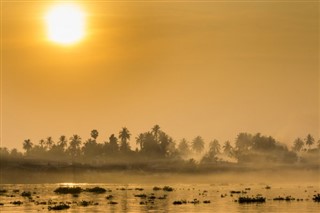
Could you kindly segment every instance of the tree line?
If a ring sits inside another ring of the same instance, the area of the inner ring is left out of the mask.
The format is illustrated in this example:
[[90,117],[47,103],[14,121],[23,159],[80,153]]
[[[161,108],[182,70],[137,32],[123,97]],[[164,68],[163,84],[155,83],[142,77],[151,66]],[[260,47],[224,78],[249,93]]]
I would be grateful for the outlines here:
[[20,152],[16,149],[9,150],[4,147],[0,148],[1,157],[7,159],[30,159],[53,160],[59,162],[72,162],[94,164],[102,164],[112,162],[128,162],[160,160],[163,161],[169,160],[182,161],[204,164],[214,164],[226,162],[243,163],[304,163],[317,162],[317,157],[320,152],[320,139],[316,142],[313,136],[308,134],[305,139],[297,138],[289,149],[287,145],[276,141],[272,136],[264,136],[259,133],[255,134],[243,133],[238,134],[233,145],[230,141],[226,141],[221,145],[219,141],[215,139],[209,142],[207,149],[205,151],[205,140],[200,136],[196,136],[191,142],[184,138],[177,143],[174,139],[162,130],[159,125],[154,125],[149,131],[138,134],[133,140],[137,143],[137,148],[133,151],[129,142],[132,138],[130,131],[124,126],[117,135],[111,134],[108,139],[102,142],[98,142],[99,133],[96,129],[92,130],[88,139],[84,140],[76,134],[68,138],[64,135],[60,136],[58,141],[54,141],[52,137],[41,139],[38,143],[34,143],[29,139],[24,140],[22,145],[24,152]]

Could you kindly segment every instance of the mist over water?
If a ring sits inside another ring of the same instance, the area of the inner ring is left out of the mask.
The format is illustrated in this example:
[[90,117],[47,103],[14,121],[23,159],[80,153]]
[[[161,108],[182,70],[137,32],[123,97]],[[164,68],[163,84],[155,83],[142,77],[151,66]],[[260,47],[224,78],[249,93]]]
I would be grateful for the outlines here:
[[263,183],[270,184],[274,183],[283,184],[302,184],[307,183],[319,185],[320,175],[320,170],[306,170],[282,168],[263,170],[263,169],[252,171],[219,171],[215,172],[198,174],[196,173],[179,173],[175,172],[167,173],[136,171],[116,171],[112,172],[92,170],[80,170],[76,168],[68,171],[38,171],[32,170],[28,171],[16,170],[2,172],[1,181],[2,184],[21,184],[54,183],[104,183],[127,184],[199,184],[224,183],[241,183],[245,184],[256,183],[254,184]]
[[222,212],[276,212],[291,213],[320,212],[319,58],[319,2],[315,1],[166,1],[73,1],[66,5],[59,1],[1,1],[1,41],[0,100],[0,212],[33,212],[63,210],[67,212]]
[[[208,183],[226,181],[230,183],[239,183],[243,181],[247,183],[275,182],[279,183],[292,182],[312,182],[319,181],[320,155],[320,140],[316,141],[309,133],[305,139],[297,138],[290,147],[278,141],[271,136],[265,136],[261,134],[239,133],[234,142],[226,141],[222,143],[215,139],[207,143],[200,135],[191,140],[182,139],[178,142],[162,130],[159,125],[154,125],[149,132],[141,133],[133,139],[129,130],[125,126],[119,132],[118,137],[112,133],[107,141],[101,142],[98,130],[92,130],[88,139],[84,141],[80,135],[74,135],[68,139],[64,134],[56,142],[51,136],[34,143],[27,138],[23,143],[24,153],[20,152],[15,149],[9,150],[4,147],[0,147],[1,165],[1,183],[59,183],[63,182],[86,183],[135,183],[139,184],[152,183],[185,183],[189,184]],[[138,147],[134,150],[130,147],[129,140],[135,140]]]
[[[224,154],[212,155],[218,158],[209,158],[210,150],[202,156],[194,153],[191,159],[174,160],[167,157],[156,159],[148,157],[143,160],[130,157],[130,154],[125,157],[118,152],[118,158],[105,162],[88,162],[73,158],[72,161],[65,160],[59,161],[51,159],[17,158],[2,158],[1,164],[0,207],[0,212],[27,212],[52,210],[56,208],[66,208],[66,212],[151,212],[232,212],[281,212],[285,213],[302,212],[318,212],[320,205],[312,199],[320,192],[320,181],[319,165],[312,161],[300,161],[293,164],[263,162],[261,157],[268,157],[268,151],[257,157],[257,150],[254,154],[255,158],[246,158],[248,163],[230,162],[217,157]],[[81,192],[74,194],[60,194],[55,191],[60,187],[66,187],[70,189],[81,188]],[[240,203],[240,199],[257,199],[263,199],[264,202]],[[95,186],[107,190],[100,193],[91,193]],[[256,164],[253,159],[261,160]],[[24,197],[23,193],[31,194]],[[134,155],[139,158],[139,152]],[[200,156],[197,161],[195,156]],[[273,156],[273,150],[269,155]],[[168,190],[163,190],[167,186]]]

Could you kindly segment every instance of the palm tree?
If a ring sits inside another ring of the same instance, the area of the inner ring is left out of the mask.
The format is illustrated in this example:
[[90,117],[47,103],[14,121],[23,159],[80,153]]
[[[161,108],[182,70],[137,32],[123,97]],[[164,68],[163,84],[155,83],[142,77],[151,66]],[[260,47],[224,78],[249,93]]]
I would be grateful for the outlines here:
[[141,150],[145,155],[152,156],[154,157],[159,155],[160,153],[160,146],[155,139],[154,134],[149,131],[144,133],[143,132],[142,150]]
[[89,138],[84,144],[82,148],[82,151],[85,157],[92,158],[93,156],[97,156],[100,150],[99,151],[99,147],[95,140],[96,139]]
[[30,139],[26,139],[25,141],[24,139],[23,148],[26,152],[28,154],[32,148],[33,146],[33,144]]
[[160,130],[160,126],[158,125],[154,125],[154,127],[153,127],[151,132],[152,132],[154,136],[156,141],[158,142],[158,138]]
[[67,145],[67,143],[66,136],[63,135],[61,136],[60,137],[57,145],[63,149],[64,150]]
[[292,150],[296,152],[300,152],[302,149],[304,145],[304,141],[303,143],[302,139],[298,138],[296,140],[295,138],[294,144],[292,148]]
[[52,146],[48,153],[50,155],[53,157],[58,158],[61,160],[66,157],[65,155],[65,151],[67,144],[66,136],[63,135],[59,137],[59,142],[58,140],[57,144],[52,145]]
[[109,147],[108,147],[111,152],[111,153],[115,153],[118,152],[119,148],[117,136],[116,138],[114,134],[112,134],[109,138]]
[[70,139],[70,143],[68,149],[69,152],[72,158],[80,156],[80,152],[81,138],[80,136],[75,134],[76,135],[73,135]]
[[96,140],[99,134],[99,132],[98,131],[94,129],[94,130],[91,131],[91,137],[95,140]]
[[41,139],[39,142],[40,147],[43,148],[44,148],[46,143],[44,139]]
[[161,131],[159,134],[159,140],[156,144],[159,146],[160,150],[159,149],[161,157],[166,157],[166,156],[171,153],[168,152],[172,151],[171,152],[175,150],[173,139],[168,135],[164,132]]
[[310,150],[310,146],[314,144],[315,140],[311,135],[312,134],[308,134],[305,140],[305,144],[308,145],[308,146]]
[[232,152],[233,148],[230,143],[229,141],[226,141],[223,146],[223,153],[227,155],[228,156],[232,156]]
[[188,143],[186,139],[184,137],[180,142],[178,146],[178,149],[181,155],[184,156],[189,154],[190,152],[190,148]]
[[130,147],[127,141],[131,139],[130,138],[131,135],[129,131],[126,127],[123,127],[121,131],[119,133],[119,138],[121,141],[120,147],[120,151],[124,151],[125,152],[130,150]]
[[220,152],[220,144],[219,144],[218,140],[214,139],[216,140],[211,141],[209,145],[209,151],[205,154],[201,160],[201,163],[210,163],[217,162],[219,160],[217,156]]
[[237,151],[243,152],[247,151],[252,147],[253,143],[252,138],[253,140],[253,136],[251,134],[245,133],[242,133],[238,134],[238,135],[236,139],[235,146]]
[[140,146],[140,152],[143,148],[144,142],[144,138],[145,138],[143,133],[140,133],[139,136],[136,137],[136,144]]
[[47,137],[45,144],[47,149],[50,150],[52,147],[54,143],[54,140],[53,142],[52,137]]
[[210,142],[209,147],[209,152],[215,155],[220,153],[221,147],[218,141],[219,140],[214,139],[214,140]]
[[192,142],[192,148],[195,152],[199,154],[200,153],[203,151],[204,147],[204,141],[201,136],[197,136]]

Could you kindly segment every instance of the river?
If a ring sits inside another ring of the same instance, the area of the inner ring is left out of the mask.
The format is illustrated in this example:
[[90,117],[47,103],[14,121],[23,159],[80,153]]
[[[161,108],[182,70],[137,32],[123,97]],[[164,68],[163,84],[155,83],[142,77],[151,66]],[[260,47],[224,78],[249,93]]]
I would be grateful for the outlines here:
[[[155,186],[163,189],[164,185],[158,184],[129,184],[83,183],[32,184],[4,184],[0,185],[2,192],[0,198],[0,212],[8,212],[12,213],[49,211],[50,207],[57,205],[61,202],[68,204],[70,208],[61,212],[166,212],[219,212],[223,213],[250,212],[281,212],[285,213],[302,212],[320,212],[320,203],[312,201],[313,195],[320,193],[320,189],[319,184],[312,185],[304,184],[268,184],[264,183],[246,184],[225,183],[197,184],[170,184],[174,191],[153,190]],[[57,187],[80,187],[83,189],[98,187],[105,188],[107,192],[98,194],[84,191],[75,196],[71,194],[58,194],[54,192]],[[239,196],[254,197],[258,195],[266,198],[265,202],[261,203],[247,203],[245,204],[237,202]],[[276,201],[272,199],[279,197],[285,197],[290,196],[295,200],[285,201]],[[187,202],[180,205],[173,205],[174,201],[184,201]],[[31,192],[31,197],[20,196],[24,192]],[[20,200],[23,204],[17,205],[12,203]],[[231,191],[240,191],[240,193],[231,193]],[[89,205],[84,207],[84,203]]]

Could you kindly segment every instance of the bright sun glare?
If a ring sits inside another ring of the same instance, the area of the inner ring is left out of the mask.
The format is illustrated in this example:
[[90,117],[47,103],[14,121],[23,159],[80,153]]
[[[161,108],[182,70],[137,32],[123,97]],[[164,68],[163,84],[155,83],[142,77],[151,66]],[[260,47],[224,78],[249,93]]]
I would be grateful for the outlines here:
[[84,37],[85,19],[84,12],[77,6],[73,4],[63,4],[52,7],[48,12],[46,16],[46,21],[49,39],[54,42],[67,45],[75,43],[79,41]]

